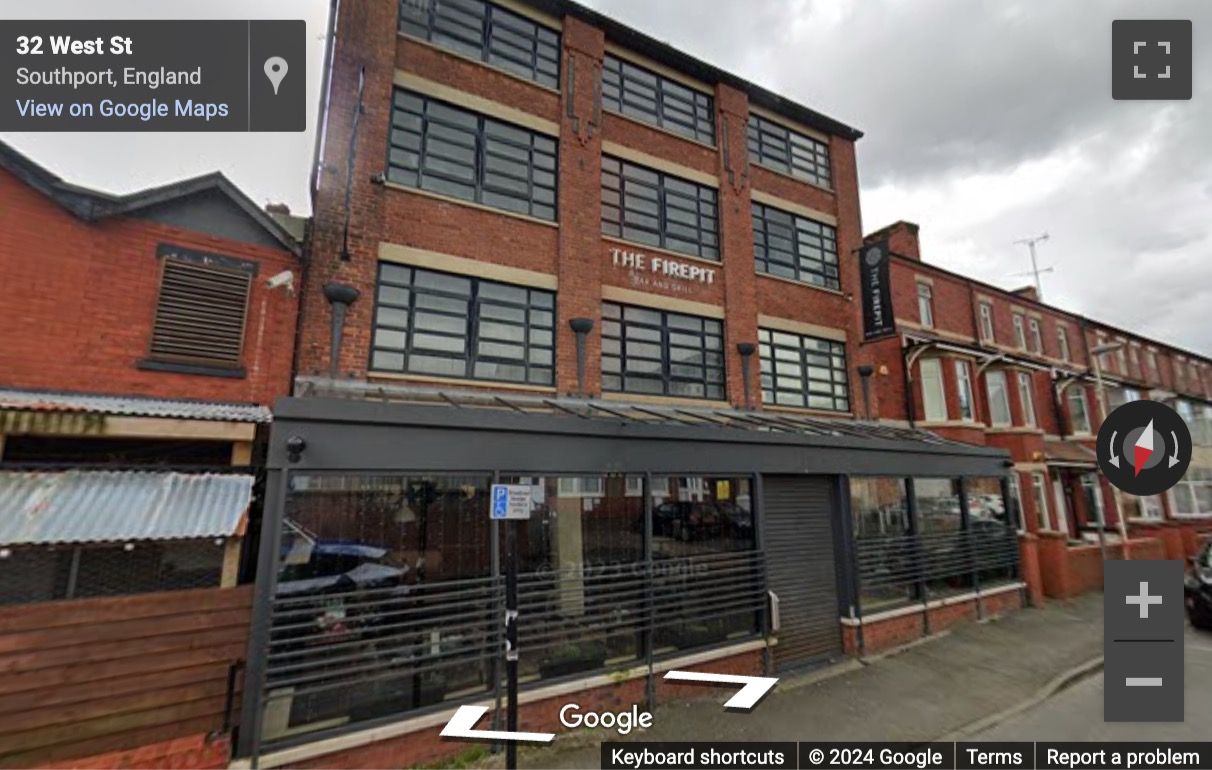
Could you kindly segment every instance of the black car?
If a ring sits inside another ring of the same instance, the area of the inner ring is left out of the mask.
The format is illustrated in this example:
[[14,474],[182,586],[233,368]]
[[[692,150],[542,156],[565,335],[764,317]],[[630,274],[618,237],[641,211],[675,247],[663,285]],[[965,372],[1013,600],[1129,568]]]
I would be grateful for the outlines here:
[[1192,626],[1199,629],[1212,630],[1212,541],[1208,541],[1198,555],[1191,559],[1192,569],[1185,579],[1184,591],[1187,614]]
[[661,504],[653,509],[653,531],[655,535],[670,537],[684,541],[706,537],[720,536],[724,518],[716,505],[710,502],[670,501]]

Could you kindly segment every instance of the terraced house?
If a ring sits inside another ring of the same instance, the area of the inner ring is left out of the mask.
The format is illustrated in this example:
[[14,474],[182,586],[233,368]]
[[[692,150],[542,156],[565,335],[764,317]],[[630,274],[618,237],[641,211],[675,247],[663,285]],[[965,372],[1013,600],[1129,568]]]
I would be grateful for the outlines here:
[[277,402],[269,453],[267,516],[239,751],[262,766],[391,766],[430,761],[452,747],[436,738],[454,703],[502,703],[502,570],[509,556],[507,531],[489,519],[489,485],[504,481],[530,487],[531,517],[517,524],[521,730],[552,727],[566,695],[654,702],[676,695],[658,674],[686,662],[723,671],[787,671],[1020,604],[1015,531],[1008,519],[1007,453],[865,420],[855,327],[860,223],[854,128],[687,55],[573,2],[367,0],[338,7],[315,176],[313,237],[303,303],[295,397]]
[[[1038,582],[1045,594],[1061,598],[1102,587],[1103,545],[1114,558],[1123,555],[1122,540],[1127,536],[1129,558],[1184,558],[1195,553],[1200,539],[1212,532],[1209,450],[1212,446],[1212,364],[1208,358],[1042,303],[1033,287],[1009,292],[932,265],[920,251],[917,225],[902,221],[867,236],[868,244],[887,244],[887,327],[874,330],[872,312],[866,311],[867,340],[859,356],[877,366],[875,411],[883,423],[926,429],[955,441],[1006,449],[1014,459],[1013,498],[1022,511],[1020,526],[1028,536],[1023,562],[1039,563]],[[1195,456],[1183,482],[1164,495],[1140,499],[1114,489],[1097,469],[1095,440],[1104,416],[1121,404],[1144,398],[1162,401],[1176,408],[1191,429]]]

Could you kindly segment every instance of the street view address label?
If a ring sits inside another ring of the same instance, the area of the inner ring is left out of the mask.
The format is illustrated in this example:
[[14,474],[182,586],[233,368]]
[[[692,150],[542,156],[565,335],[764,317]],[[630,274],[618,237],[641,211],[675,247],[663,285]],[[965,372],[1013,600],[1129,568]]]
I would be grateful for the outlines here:
[[306,127],[307,26],[302,20],[240,21],[90,21],[0,20],[0,132],[86,132],[179,131],[264,132],[303,131]]

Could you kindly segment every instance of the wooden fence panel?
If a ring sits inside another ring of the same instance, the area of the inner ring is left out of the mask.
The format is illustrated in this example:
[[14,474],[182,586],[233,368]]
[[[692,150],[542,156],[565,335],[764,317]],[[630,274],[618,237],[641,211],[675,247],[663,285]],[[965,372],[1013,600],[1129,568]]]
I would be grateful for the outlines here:
[[[136,747],[153,740],[168,740],[222,729],[230,667],[245,656],[251,618],[252,586],[242,586],[56,602],[0,608],[0,768],[25,767]],[[236,678],[231,722],[238,721],[241,678]]]

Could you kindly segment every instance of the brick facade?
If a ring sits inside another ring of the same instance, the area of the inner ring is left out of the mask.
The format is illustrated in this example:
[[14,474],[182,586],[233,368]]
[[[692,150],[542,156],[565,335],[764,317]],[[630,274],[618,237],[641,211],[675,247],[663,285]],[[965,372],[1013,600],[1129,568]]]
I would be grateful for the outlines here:
[[[0,168],[0,273],[6,278],[6,341],[0,357],[0,385],[6,387],[267,404],[289,391],[297,301],[284,291],[267,289],[265,279],[283,270],[299,270],[299,261],[290,251],[251,244],[132,216],[110,218],[97,222],[84,222],[10,173]],[[142,370],[136,364],[148,356],[161,276],[157,245],[164,243],[260,263],[259,276],[252,281],[243,346],[244,377],[234,378]]]
[[[1064,529],[1072,539],[1096,529],[1097,516],[1083,483],[1093,484],[1096,504],[1100,503],[1110,536],[1115,539],[1119,524],[1117,507],[1124,507],[1126,517],[1136,515],[1095,466],[1095,439],[1103,417],[1089,349],[1105,342],[1122,342],[1125,355],[1104,354],[1100,359],[1107,394],[1118,388],[1134,389],[1142,399],[1187,399],[1198,405],[1212,401],[1207,381],[1209,360],[1039,302],[1034,287],[1008,292],[924,262],[916,224],[900,222],[865,236],[868,242],[887,237],[892,257],[890,271],[897,336],[866,343],[858,348],[857,361],[875,366],[873,410],[882,419],[927,429],[949,439],[1008,450],[1015,464],[1024,528],[1029,532]],[[922,383],[922,361],[939,360],[946,414],[927,414]],[[996,422],[990,400],[989,375],[995,371],[1005,378],[1009,423]],[[1042,539],[1038,545],[1044,583],[1059,585],[1045,555],[1066,546]],[[971,415],[961,409],[958,367],[966,367],[972,390]],[[924,318],[919,308],[918,285],[930,290],[932,317]],[[1153,523],[1129,519],[1134,536],[1149,536]],[[1019,379],[1026,377],[1033,413],[1027,413]],[[1172,497],[1158,496],[1166,519],[1172,519]],[[993,332],[982,321],[982,307],[987,307]],[[1148,365],[1150,351],[1158,360],[1156,370]],[[1047,510],[1043,517],[1036,502],[1042,497]],[[1210,522],[1187,520],[1185,525],[1198,527]],[[1017,333],[1016,317],[1022,328],[1022,340]],[[1080,402],[1085,419],[1073,407]]]
[[[368,371],[379,243],[387,243],[556,277],[557,283],[556,393],[567,394],[576,390],[576,346],[569,319],[592,319],[595,329],[587,337],[585,389],[590,396],[601,394],[601,307],[604,288],[636,289],[630,273],[612,264],[610,249],[632,250],[718,270],[717,279],[710,285],[640,287],[653,307],[681,299],[719,308],[724,322],[727,400],[740,405],[744,391],[737,342],[757,343],[758,314],[825,327],[848,338],[849,365],[855,356],[851,297],[858,272],[847,255],[862,239],[853,141],[850,137],[830,136],[833,188],[828,190],[752,165],[746,151],[749,94],[730,83],[705,84],[716,102],[716,143],[711,147],[600,108],[598,80],[608,41],[605,32],[572,15],[561,20],[561,89],[550,89],[395,32],[398,2],[374,0],[344,12],[338,29],[321,180],[315,197],[312,259],[303,310],[298,374],[323,374],[328,368],[332,318],[321,288],[332,281],[348,284],[362,292],[348,314],[339,365],[341,376],[372,380],[380,377]],[[393,79],[400,73],[559,125],[558,223],[543,222],[375,181],[385,170]],[[639,152],[718,180],[721,261],[712,262],[603,237],[601,222],[601,159],[606,145]],[[754,189],[837,219],[838,249],[843,272],[840,292],[757,275],[754,265],[750,200]],[[348,260],[344,259],[346,158],[357,100],[358,72],[366,73],[351,190]],[[475,381],[441,382],[444,387],[519,390],[506,384]],[[757,361],[751,367],[753,399],[760,398]]]
[[1023,604],[1022,592],[1016,588],[992,594],[959,598],[943,605],[933,604],[927,608],[916,608],[912,611],[880,613],[862,621],[862,643],[860,648],[858,627],[853,624],[843,624],[843,648],[848,654],[869,656],[889,651],[941,632],[958,624],[999,616],[1021,608]]
[[[321,768],[344,767],[367,769],[413,767],[438,763],[466,752],[472,743],[445,740],[439,735],[441,728],[435,727],[318,756],[289,765],[298,768]],[[579,705],[581,713],[629,710],[634,705],[647,710],[647,684],[644,677],[623,680],[606,686],[579,691],[573,696],[567,695],[521,704],[519,708],[518,730],[524,731],[561,733],[569,730],[559,722],[559,710],[572,701]],[[763,674],[762,651],[753,651],[694,665],[696,671],[742,675],[759,675]],[[659,672],[655,684],[655,705],[716,696],[723,692],[718,688],[664,682]]]

